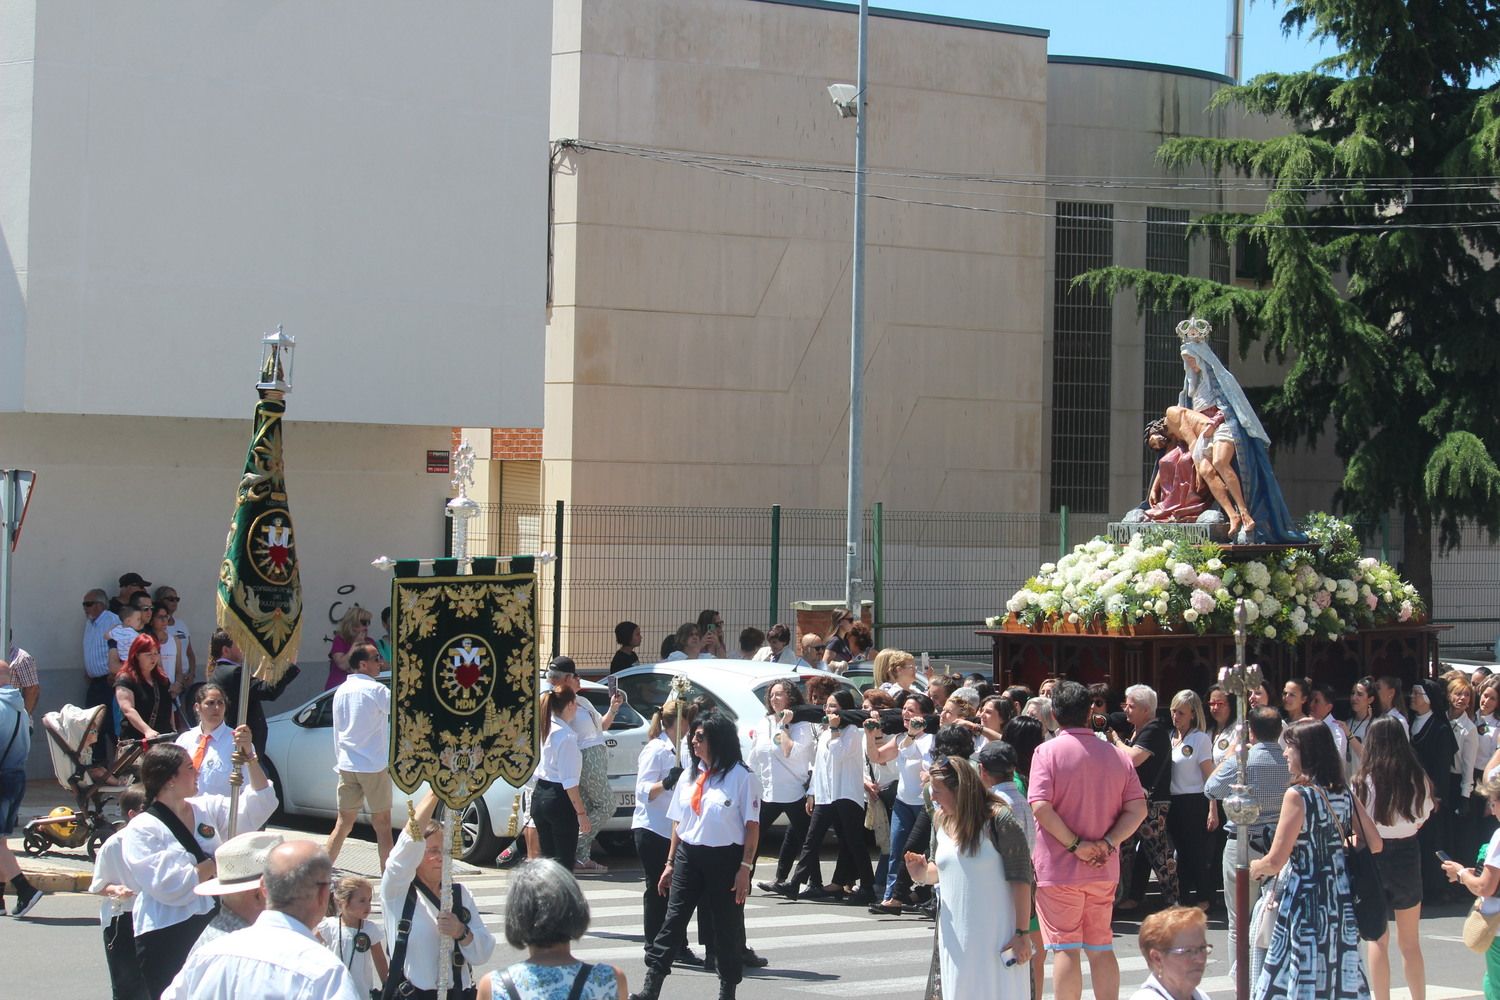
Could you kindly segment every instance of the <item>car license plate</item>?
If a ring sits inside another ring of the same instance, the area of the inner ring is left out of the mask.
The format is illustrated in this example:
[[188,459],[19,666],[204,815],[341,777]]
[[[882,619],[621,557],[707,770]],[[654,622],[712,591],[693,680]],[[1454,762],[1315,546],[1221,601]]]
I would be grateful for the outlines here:
[[621,792],[616,794],[617,808],[628,808],[633,809],[635,804],[635,792]]

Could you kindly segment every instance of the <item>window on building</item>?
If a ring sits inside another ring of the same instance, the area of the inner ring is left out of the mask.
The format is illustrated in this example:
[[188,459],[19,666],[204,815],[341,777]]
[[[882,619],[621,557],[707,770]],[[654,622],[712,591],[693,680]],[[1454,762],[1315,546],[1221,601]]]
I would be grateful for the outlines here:
[[[1161,416],[1167,407],[1177,403],[1183,380],[1183,370],[1176,331],[1177,324],[1187,317],[1186,303],[1172,302],[1160,310],[1149,310],[1144,316],[1144,404],[1142,425]],[[1189,248],[1186,230],[1189,214],[1185,209],[1147,208],[1146,269],[1159,272],[1185,275],[1189,273]],[[1156,457],[1144,451],[1142,496],[1154,473]]]
[[1108,510],[1112,305],[1106,296],[1070,287],[1075,276],[1113,263],[1113,205],[1060,201],[1057,206],[1054,291],[1050,509],[1056,511],[1065,505],[1074,511],[1096,513]]

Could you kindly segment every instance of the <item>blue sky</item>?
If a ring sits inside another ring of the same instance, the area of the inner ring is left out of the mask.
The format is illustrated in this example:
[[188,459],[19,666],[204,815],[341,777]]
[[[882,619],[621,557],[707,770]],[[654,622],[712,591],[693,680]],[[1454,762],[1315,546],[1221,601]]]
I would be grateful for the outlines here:
[[[1227,0],[873,0],[871,5],[1049,29],[1049,53],[1139,60],[1223,72],[1228,21]],[[1298,36],[1282,37],[1279,21],[1286,5],[1268,0],[1248,0],[1246,12],[1244,62],[1246,78],[1267,71],[1289,72],[1307,69],[1332,51]]]

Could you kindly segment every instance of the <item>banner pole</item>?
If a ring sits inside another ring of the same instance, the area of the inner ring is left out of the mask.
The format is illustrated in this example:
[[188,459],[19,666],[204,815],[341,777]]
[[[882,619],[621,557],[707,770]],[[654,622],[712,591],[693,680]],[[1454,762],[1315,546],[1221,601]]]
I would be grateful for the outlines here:
[[[231,788],[228,827],[228,839],[232,839],[237,833],[239,797],[244,778],[243,772],[244,758],[237,745],[232,754],[232,769],[229,780]],[[234,728],[246,724],[248,713],[248,701],[251,684],[251,671],[248,663],[242,662],[239,668],[239,679]]]
[[[458,494],[447,504],[446,511],[451,520],[451,547],[459,575],[471,575],[472,567],[467,550],[467,538],[470,520],[479,513],[478,504],[467,495],[467,487],[473,480],[474,449],[465,439],[453,455],[453,484]],[[453,809],[445,808],[443,812],[442,831],[443,852],[439,896],[440,905],[451,901],[454,848],[454,830]],[[436,992],[439,998],[446,998],[453,983],[454,964],[452,960],[456,941],[441,936],[439,941]]]

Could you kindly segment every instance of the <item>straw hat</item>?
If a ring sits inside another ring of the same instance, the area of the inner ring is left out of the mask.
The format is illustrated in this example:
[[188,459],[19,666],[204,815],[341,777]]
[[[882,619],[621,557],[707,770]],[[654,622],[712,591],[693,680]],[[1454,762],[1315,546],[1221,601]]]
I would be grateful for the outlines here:
[[281,834],[257,831],[241,834],[220,845],[215,852],[217,877],[201,883],[195,887],[194,892],[199,895],[212,896],[225,895],[251,891],[261,886],[263,872],[268,854],[285,840]]

